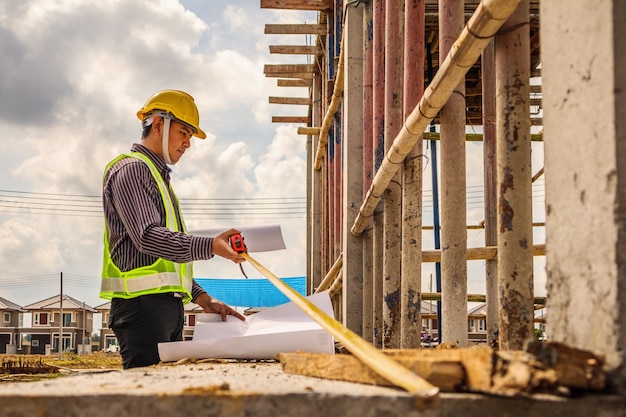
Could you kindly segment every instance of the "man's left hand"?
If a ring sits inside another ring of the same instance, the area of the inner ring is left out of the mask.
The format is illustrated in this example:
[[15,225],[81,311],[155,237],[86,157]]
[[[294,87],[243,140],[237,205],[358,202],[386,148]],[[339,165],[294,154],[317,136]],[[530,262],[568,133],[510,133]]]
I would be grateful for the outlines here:
[[232,308],[220,301],[212,297],[208,293],[204,293],[199,295],[195,301],[195,303],[202,307],[206,313],[214,313],[221,314],[222,320],[226,322],[226,316],[231,315],[245,322],[245,317]]

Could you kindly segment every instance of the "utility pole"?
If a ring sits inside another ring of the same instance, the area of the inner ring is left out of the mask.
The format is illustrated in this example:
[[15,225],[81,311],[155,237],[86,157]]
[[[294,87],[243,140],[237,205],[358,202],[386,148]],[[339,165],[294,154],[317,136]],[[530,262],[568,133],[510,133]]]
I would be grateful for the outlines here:
[[60,312],[59,333],[58,350],[59,360],[62,360],[63,342],[62,343],[63,337],[63,274],[64,273],[60,272]]

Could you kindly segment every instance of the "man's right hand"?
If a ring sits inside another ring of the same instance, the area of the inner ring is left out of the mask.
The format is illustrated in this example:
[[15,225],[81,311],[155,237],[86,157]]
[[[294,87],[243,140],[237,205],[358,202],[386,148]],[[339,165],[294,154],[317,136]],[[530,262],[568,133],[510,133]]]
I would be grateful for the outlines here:
[[217,255],[230,260],[236,263],[241,263],[245,261],[244,257],[233,250],[229,244],[228,240],[229,236],[240,233],[242,233],[238,230],[234,229],[230,229],[222,233],[215,237],[214,237],[212,245],[212,251],[214,255]]

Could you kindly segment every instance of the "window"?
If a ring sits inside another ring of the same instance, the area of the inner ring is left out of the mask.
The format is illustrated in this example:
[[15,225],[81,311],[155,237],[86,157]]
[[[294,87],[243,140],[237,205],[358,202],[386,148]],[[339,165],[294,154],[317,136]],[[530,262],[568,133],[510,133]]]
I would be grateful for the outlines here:
[[9,312],[4,312],[3,315],[3,322],[6,323],[10,323],[11,319],[11,313]]
[[474,319],[470,319],[468,322],[468,331],[473,332],[475,328],[475,323]]
[[190,314],[188,319],[189,323],[188,325],[191,326],[195,326],[196,316],[195,314]]
[[63,325],[64,327],[68,327],[71,325],[72,319],[72,313],[64,313],[63,316]]
[[479,331],[485,331],[486,329],[486,321],[484,320],[479,320],[478,323],[478,327]]
[[48,325],[48,313],[46,312],[39,312],[34,314],[34,324],[37,325]]

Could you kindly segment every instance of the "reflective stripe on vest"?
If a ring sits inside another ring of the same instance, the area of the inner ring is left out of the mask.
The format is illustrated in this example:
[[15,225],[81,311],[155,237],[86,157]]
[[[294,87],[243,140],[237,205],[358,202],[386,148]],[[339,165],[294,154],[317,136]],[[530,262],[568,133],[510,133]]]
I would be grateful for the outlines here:
[[[126,272],[120,271],[111,258],[108,235],[108,228],[105,220],[104,243],[104,256],[100,297],[105,299],[120,298],[132,298],[143,295],[174,292],[182,294],[184,303],[191,301],[191,290],[193,279],[193,271],[191,262],[180,264],[160,258],[151,265],[137,268]],[[109,163],[105,170],[105,175],[114,164],[123,159],[129,157],[141,160],[147,165],[159,189],[166,214],[166,228],[176,232],[180,231],[177,220],[177,207],[172,200],[176,198],[161,176],[156,167],[146,155],[138,152],[133,152],[121,155]],[[181,228],[184,233],[185,226],[180,215]]]

